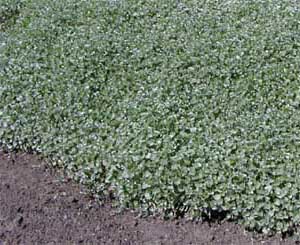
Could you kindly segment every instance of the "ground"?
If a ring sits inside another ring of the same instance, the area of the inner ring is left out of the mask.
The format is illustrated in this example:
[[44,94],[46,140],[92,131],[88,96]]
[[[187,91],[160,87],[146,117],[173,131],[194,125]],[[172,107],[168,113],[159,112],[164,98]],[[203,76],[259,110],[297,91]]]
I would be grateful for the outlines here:
[[120,213],[117,209],[113,207],[110,201],[101,204],[89,195],[83,187],[64,177],[62,173],[50,167],[36,156],[28,154],[8,154],[0,151],[0,245],[7,244],[120,244],[147,244],[151,245],[160,244],[250,244],[295,244],[296,242],[291,238],[283,240],[279,236],[264,238],[245,231],[242,226],[229,222],[225,222],[209,224],[208,222],[198,223],[184,219],[167,221],[155,217],[142,218],[132,211],[124,211]]

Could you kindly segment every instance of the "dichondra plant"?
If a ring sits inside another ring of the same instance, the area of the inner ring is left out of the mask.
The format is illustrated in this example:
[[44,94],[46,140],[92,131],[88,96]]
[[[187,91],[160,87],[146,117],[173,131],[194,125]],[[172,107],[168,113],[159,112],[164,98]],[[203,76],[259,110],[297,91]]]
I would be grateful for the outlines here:
[[299,2],[283,0],[257,1],[202,1],[186,0],[144,1],[130,0],[126,1],[68,0],[63,1],[37,0],[14,1],[0,0],[0,14],[2,18],[18,11],[14,21],[0,32],[0,145],[6,149],[38,152],[74,175],[72,176],[100,194],[112,189],[122,207],[137,208],[149,213],[159,212],[168,216],[185,214],[190,217],[210,217],[215,213],[224,213],[228,218],[242,222],[249,228],[267,233],[296,231],[300,221],[300,136],[300,94],[299,79],[300,61]]

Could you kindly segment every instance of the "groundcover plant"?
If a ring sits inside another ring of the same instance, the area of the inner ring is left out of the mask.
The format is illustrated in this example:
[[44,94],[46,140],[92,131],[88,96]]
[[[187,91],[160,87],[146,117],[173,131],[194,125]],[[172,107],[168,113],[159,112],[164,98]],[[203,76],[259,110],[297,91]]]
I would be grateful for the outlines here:
[[5,149],[37,152],[68,172],[77,180],[87,185],[100,196],[112,191],[121,207],[136,208],[146,213],[159,213],[167,216],[208,217],[223,214],[229,219],[241,222],[248,228],[266,233],[282,233],[297,231],[300,221],[300,136],[300,29],[300,2],[291,0],[246,1],[238,0],[223,1],[175,0],[153,1],[127,0],[67,0],[61,1],[39,0],[0,0],[1,23],[10,20],[9,28],[2,28],[0,34],[0,145]]

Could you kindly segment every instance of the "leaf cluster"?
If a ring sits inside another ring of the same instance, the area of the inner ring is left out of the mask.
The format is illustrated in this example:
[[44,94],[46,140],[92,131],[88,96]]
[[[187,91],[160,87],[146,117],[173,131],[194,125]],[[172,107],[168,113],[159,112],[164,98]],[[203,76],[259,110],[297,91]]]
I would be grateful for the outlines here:
[[4,31],[14,23],[23,5],[23,0],[1,0],[0,3],[0,31]]

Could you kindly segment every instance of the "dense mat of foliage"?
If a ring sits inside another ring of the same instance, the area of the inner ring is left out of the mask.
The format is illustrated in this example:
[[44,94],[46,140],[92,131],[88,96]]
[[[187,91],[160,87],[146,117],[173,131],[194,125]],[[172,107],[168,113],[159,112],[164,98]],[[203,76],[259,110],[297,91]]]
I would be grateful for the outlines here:
[[286,232],[296,228],[300,222],[300,136],[300,75],[300,22],[299,1],[287,0],[252,1],[232,0],[228,1],[170,0],[161,1],[115,0],[69,0],[59,1],[43,0],[19,1],[0,0],[1,10],[18,8],[19,14],[15,24],[0,34],[0,145],[9,149],[33,150],[40,153],[74,174],[75,178],[88,185],[99,194],[108,189],[114,192],[122,206],[163,213],[167,216],[187,213],[191,217],[209,217],[219,212],[225,212],[228,218],[242,221],[247,227],[264,232]]
[[12,25],[17,17],[22,6],[23,0],[1,0],[0,3],[0,31],[2,31]]

